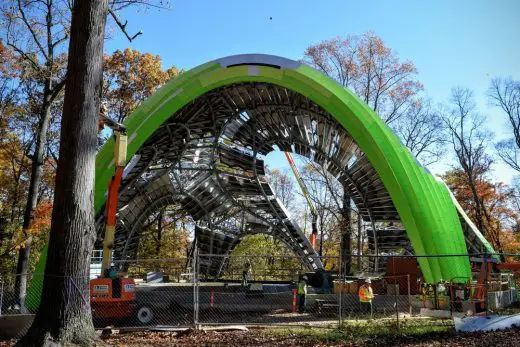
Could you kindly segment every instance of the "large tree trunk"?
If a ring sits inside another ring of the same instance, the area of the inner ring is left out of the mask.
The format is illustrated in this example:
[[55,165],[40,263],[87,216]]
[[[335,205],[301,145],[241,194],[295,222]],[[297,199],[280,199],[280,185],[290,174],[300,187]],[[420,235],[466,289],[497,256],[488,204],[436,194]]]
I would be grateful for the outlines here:
[[20,197],[19,195],[20,185],[20,177],[13,172],[16,178],[15,179],[14,193],[13,194],[11,206],[10,221],[12,224],[16,223],[19,216],[18,205]]
[[17,346],[30,346],[78,344],[84,346],[90,346],[99,341],[95,333],[91,317],[89,292],[88,269],[95,236],[93,198],[95,160],[102,72],[103,45],[107,10],[107,0],[74,1],[69,52],[67,78],[60,141],[60,159],[57,170],[55,194],[47,261],[40,308],[31,327],[25,336],[18,342]]
[[483,221],[482,210],[481,201],[477,191],[475,182],[470,178],[468,181],[468,183],[472,192],[473,198],[475,205],[475,217],[477,226],[480,231],[484,234],[486,233],[485,226]]
[[351,205],[350,196],[346,187],[344,187],[343,199],[342,216],[342,228],[341,251],[343,268],[342,270],[345,275],[349,275],[351,271],[352,255],[351,257],[352,247],[352,243],[351,239],[352,235],[351,220]]
[[17,274],[15,286],[17,293],[18,303],[23,310],[27,286],[27,275],[29,271],[29,263],[32,241],[32,237],[29,230],[34,219],[34,212],[37,206],[38,200],[38,194],[40,189],[43,173],[43,168],[45,156],[45,147],[47,140],[47,134],[51,117],[51,90],[50,81],[48,81],[44,90],[44,100],[37,135],[36,133],[35,151],[32,160],[30,183],[27,198],[22,229],[25,240],[24,245],[19,249],[17,265]]
[[159,213],[158,217],[157,228],[157,234],[156,253],[157,257],[159,258],[160,253],[162,244],[163,224],[163,211],[162,209]]

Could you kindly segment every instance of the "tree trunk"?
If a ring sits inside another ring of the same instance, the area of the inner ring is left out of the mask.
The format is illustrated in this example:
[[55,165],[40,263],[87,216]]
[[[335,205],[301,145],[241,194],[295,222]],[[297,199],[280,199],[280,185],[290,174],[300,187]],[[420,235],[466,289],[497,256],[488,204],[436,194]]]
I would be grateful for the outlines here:
[[347,190],[344,186],[342,214],[342,237],[341,242],[342,248],[341,252],[342,258],[343,270],[345,275],[348,275],[351,271],[352,255],[351,257],[352,246],[351,235],[352,237],[351,218],[351,204],[350,197]]
[[358,209],[357,220],[357,267],[357,271],[361,273],[361,261],[362,243],[361,241],[362,237],[361,231],[362,229],[361,218],[361,214],[359,210]]
[[163,228],[163,213],[162,209],[159,213],[157,227],[158,228],[157,233],[156,253],[157,257],[159,257],[161,249],[162,238]]
[[26,312],[25,305],[25,299],[27,288],[27,276],[29,269],[29,261],[30,253],[32,242],[32,235],[28,235],[24,231],[26,238],[23,246],[21,246],[18,252],[18,256],[16,268],[15,287],[17,302],[22,312]]
[[19,249],[17,265],[17,275],[15,285],[18,303],[23,311],[27,285],[27,275],[29,271],[29,263],[32,240],[29,230],[34,218],[34,212],[37,206],[38,200],[38,193],[41,185],[45,155],[45,148],[47,140],[47,134],[51,117],[51,89],[50,80],[46,84],[44,91],[42,112],[36,136],[35,151],[32,159],[30,183],[27,198],[22,229],[25,240],[24,245]]
[[471,180],[470,185],[470,186],[472,193],[475,206],[476,223],[479,230],[484,234],[486,233],[486,232],[482,216],[482,208],[480,198],[473,182]]
[[16,221],[17,223],[17,219],[19,216],[18,205],[20,197],[19,196],[20,182],[20,178],[13,170],[13,174],[16,176],[14,191],[11,206],[10,221],[13,225]]
[[55,194],[47,261],[43,286],[41,304],[31,327],[27,333],[16,345],[21,346],[48,346],[78,344],[84,346],[90,346],[100,342],[95,333],[90,312],[88,269],[95,236],[94,209],[93,200],[95,157],[96,152],[104,38],[107,10],[107,0],[92,0],[90,1],[75,1],[72,14],[67,76],[60,142],[60,159],[57,170]]

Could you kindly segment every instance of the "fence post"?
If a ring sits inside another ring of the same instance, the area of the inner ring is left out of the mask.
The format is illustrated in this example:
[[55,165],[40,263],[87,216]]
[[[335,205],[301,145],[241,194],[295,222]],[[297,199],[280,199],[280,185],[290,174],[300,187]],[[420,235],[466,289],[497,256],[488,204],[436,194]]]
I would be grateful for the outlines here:
[[407,286],[408,304],[410,319],[412,316],[412,312],[411,295],[411,285],[410,280],[411,282],[410,275],[411,274],[407,274]]
[[[400,330],[399,317],[398,297],[398,292],[400,288],[399,283],[399,277],[395,277],[394,276],[395,280],[391,282],[395,282],[395,284],[393,284],[394,290],[393,288],[394,294],[394,302],[396,314],[396,318],[397,328],[398,332]],[[395,258],[396,257],[392,256],[392,265],[394,273],[396,268],[395,265]]]
[[0,294],[0,317],[2,314],[3,301],[4,287],[4,282],[3,278],[0,278],[1,285]]
[[[339,329],[342,325],[342,301],[343,287],[345,282],[344,277],[344,272],[345,272],[343,268],[342,259],[343,258],[342,249],[340,249],[340,254],[338,264],[339,262],[339,273],[340,285],[339,287],[341,288],[338,293],[339,297],[338,299],[339,303],[339,325]],[[334,291],[334,285],[332,282],[332,291]]]
[[198,328],[199,324],[199,290],[198,286],[199,278],[199,258],[198,247],[195,247],[195,250],[193,254],[193,265],[194,263],[193,269],[194,275],[193,273],[194,285],[194,325],[196,329]]
[[210,293],[210,310],[213,312],[215,309],[215,293],[213,288]]
[[489,291],[488,285],[489,287],[488,278],[488,268],[487,257],[488,257],[487,253],[484,253],[484,258],[483,262],[484,266],[484,301],[485,315],[488,316],[488,289]]
[[292,291],[293,296],[292,297],[292,313],[294,313],[296,312],[297,302],[297,291],[298,290],[294,289]]

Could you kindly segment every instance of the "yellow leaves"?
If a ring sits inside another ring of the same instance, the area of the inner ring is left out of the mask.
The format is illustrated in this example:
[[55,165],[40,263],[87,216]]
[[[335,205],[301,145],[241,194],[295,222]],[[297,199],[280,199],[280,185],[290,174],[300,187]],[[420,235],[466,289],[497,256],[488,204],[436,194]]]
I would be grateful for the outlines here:
[[513,232],[504,232],[502,235],[502,239],[501,239],[505,253],[517,254],[520,253],[520,234]]
[[162,64],[161,57],[141,52],[127,48],[123,51],[116,50],[111,56],[105,56],[105,61],[104,84],[105,85],[104,96],[107,102],[109,115],[121,121],[123,119],[137,107],[137,105],[149,96],[160,86],[173,77],[177,76],[180,72],[174,67],[167,70],[162,70]]
[[174,215],[167,214],[163,216],[162,229],[160,233],[155,222],[142,232],[138,252],[138,258],[147,259],[152,259],[179,258],[185,256],[188,245],[188,237],[189,233],[184,223],[177,224]]
[[8,129],[5,129],[0,144],[0,195],[5,195],[7,200],[9,200],[9,195],[16,194],[15,190],[20,188],[18,185],[24,181],[28,171],[28,166],[29,158],[26,157],[24,150],[23,145],[19,140],[17,136]]

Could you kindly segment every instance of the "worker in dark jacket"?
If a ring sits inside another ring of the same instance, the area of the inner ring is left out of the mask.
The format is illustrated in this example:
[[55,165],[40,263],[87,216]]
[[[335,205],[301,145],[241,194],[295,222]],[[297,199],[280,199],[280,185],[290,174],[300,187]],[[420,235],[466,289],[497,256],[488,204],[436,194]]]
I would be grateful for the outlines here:
[[308,280],[307,276],[303,276],[298,283],[297,287],[298,303],[298,312],[300,313],[304,313],[305,311],[306,298],[307,290],[307,280]]

